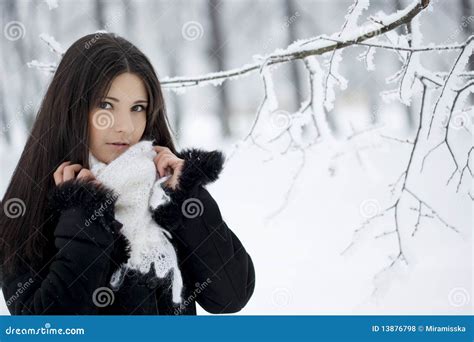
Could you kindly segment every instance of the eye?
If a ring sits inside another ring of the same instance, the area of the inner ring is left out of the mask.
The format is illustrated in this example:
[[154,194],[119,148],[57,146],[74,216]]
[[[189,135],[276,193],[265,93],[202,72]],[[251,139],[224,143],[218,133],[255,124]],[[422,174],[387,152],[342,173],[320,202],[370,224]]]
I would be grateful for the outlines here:
[[102,109],[112,109],[112,104],[109,102],[108,102],[103,101],[99,103],[98,107]]
[[141,112],[146,110],[146,107],[142,105],[136,105],[132,107],[132,111]]

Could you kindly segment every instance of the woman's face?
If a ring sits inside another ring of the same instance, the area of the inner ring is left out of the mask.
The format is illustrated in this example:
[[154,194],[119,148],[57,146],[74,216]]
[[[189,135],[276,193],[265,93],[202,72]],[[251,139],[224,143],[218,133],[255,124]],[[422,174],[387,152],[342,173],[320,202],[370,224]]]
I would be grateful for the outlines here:
[[146,115],[148,103],[148,98],[144,83],[137,75],[129,73],[123,73],[115,78],[112,82],[109,92],[89,114],[90,139],[89,143],[90,151],[97,159],[107,164],[116,158],[130,146],[138,142],[141,138],[144,132],[146,124]]

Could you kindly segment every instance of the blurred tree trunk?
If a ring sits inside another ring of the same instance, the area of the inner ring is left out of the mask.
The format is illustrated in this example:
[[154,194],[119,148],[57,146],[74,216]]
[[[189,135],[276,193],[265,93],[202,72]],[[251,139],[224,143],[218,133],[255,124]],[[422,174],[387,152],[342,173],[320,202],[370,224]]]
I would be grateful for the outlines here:
[[[28,130],[32,129],[36,115],[33,104],[41,100],[38,96],[41,92],[40,72],[27,72],[27,76],[28,81],[25,85],[28,94],[26,98],[28,102],[27,104],[23,103],[22,109],[22,113],[26,118],[25,122]],[[40,0],[32,0],[28,7],[28,19],[30,31],[35,33],[40,32],[39,23],[39,17],[40,13],[38,7],[40,4]],[[28,36],[28,48],[27,55],[28,61],[30,61],[38,58],[39,45],[44,43],[35,35]]]
[[105,27],[105,5],[103,0],[96,0],[95,3],[95,18],[98,29],[104,29]]
[[[298,71],[298,63],[290,63],[291,71],[291,79],[293,86],[293,97],[294,107],[297,111],[302,101],[302,88],[301,90],[302,81],[300,75]],[[288,22],[287,32],[288,32],[287,36],[288,38],[287,45],[289,45],[298,39],[298,36],[296,28],[296,23]],[[294,16],[297,11],[297,7],[294,0],[285,0],[285,13],[288,20]]]
[[125,29],[127,33],[127,37],[133,42],[136,38],[135,31],[136,33],[136,9],[135,2],[133,1],[127,1],[123,0],[122,3],[122,17],[124,17],[125,23]]
[[[1,139],[5,141],[7,145],[8,144],[10,143],[11,139],[8,124],[8,120],[6,114],[6,108],[4,100],[5,98],[5,94],[3,90],[3,79],[0,83],[0,135]],[[3,67],[4,66],[0,66],[0,70],[3,75],[5,75],[5,71]]]
[[[181,131],[182,123],[182,111],[181,100],[179,96],[174,92],[171,92],[170,97],[171,95],[171,100],[173,104],[173,124],[177,133]],[[168,58],[168,62],[170,75],[178,75],[179,65],[178,67],[177,59],[175,58]],[[179,139],[179,134],[178,137]]]
[[[11,42],[10,49],[7,54],[6,49],[2,49],[3,68],[7,70],[16,70],[20,84],[21,85],[28,84],[27,74],[22,66],[26,64],[27,58],[23,40],[28,33],[25,25],[25,32],[20,28],[21,32],[18,34],[23,34],[24,37]],[[5,126],[2,125],[2,133],[5,137],[7,143],[11,142],[11,125],[15,124],[15,120],[12,115],[16,115],[17,109],[22,107],[22,101],[27,98],[27,94],[23,94],[23,96],[18,97],[12,96],[13,105],[8,107],[3,101],[4,97],[2,95],[1,105],[0,109],[2,113],[1,119]],[[18,21],[22,23],[17,6],[18,2],[14,0],[7,0],[4,5],[3,20],[5,24],[12,21]],[[4,95],[8,91],[14,94],[17,88],[15,83],[10,83],[6,77],[2,79],[6,81],[5,88],[2,90]],[[11,116],[6,113],[10,110],[14,111]],[[25,88],[19,88],[20,92]]]
[[464,33],[465,31],[466,37],[467,37],[473,34],[474,30],[474,20],[469,20],[469,19],[472,15],[473,11],[472,0],[462,0],[461,6],[462,18],[466,25],[462,25]]
[[[466,40],[474,31],[474,21],[472,15],[473,11],[472,0],[462,0],[461,7],[463,25],[462,25]],[[474,57],[472,54],[469,58],[468,70],[474,70]],[[470,95],[472,96],[469,96],[471,105],[474,102],[474,96]]]
[[[181,30],[177,29],[171,29],[165,34],[159,30],[156,31],[156,40],[160,54],[166,62],[166,75],[171,77],[180,75],[181,51],[181,42],[183,39]],[[168,27],[172,28],[182,24],[184,11],[182,2],[175,2],[173,7],[169,8],[164,7],[169,5],[159,2],[154,3],[153,12],[159,14],[165,10],[168,15],[159,15],[158,27]],[[172,91],[164,91],[164,95],[170,99],[171,106],[167,105],[168,115],[172,128],[175,133],[176,140],[179,144],[183,118],[183,108],[182,103],[185,98]],[[168,110],[172,107],[172,113]],[[159,77],[163,75],[158,74]]]
[[[210,36],[210,42],[209,59],[214,67],[213,69],[217,71],[225,70],[225,43],[223,37],[223,30],[219,15],[220,0],[208,0],[208,11],[211,29]],[[221,127],[221,133],[223,137],[227,137],[231,135],[230,122],[230,108],[227,83],[224,82],[218,90],[217,86],[214,90],[219,93],[217,97],[218,103],[218,114]]]

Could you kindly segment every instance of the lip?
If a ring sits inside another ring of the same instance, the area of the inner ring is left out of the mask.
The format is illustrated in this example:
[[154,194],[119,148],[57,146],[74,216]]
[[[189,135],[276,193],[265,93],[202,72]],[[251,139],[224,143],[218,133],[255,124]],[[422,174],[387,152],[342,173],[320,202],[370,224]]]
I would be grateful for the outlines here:
[[126,143],[108,143],[106,144],[117,150],[123,150],[129,147],[130,145]]

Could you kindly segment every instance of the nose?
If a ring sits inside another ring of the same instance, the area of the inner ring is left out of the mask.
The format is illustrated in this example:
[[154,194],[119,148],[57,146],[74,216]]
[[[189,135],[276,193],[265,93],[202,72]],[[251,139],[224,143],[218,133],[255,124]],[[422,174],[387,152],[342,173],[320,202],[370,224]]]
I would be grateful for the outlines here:
[[130,134],[134,132],[135,128],[131,116],[128,112],[122,111],[117,112],[116,110],[115,114],[113,127],[116,132]]

